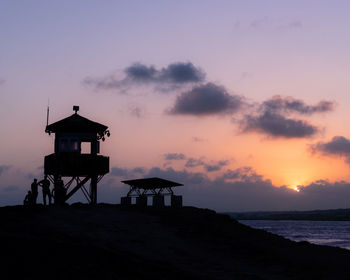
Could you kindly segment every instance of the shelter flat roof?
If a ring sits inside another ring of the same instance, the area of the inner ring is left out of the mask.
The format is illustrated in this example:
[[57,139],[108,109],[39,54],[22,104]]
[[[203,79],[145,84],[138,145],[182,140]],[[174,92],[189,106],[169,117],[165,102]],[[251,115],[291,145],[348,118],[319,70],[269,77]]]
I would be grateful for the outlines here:
[[152,177],[154,178],[145,178],[141,179],[127,180],[121,181],[121,182],[131,186],[136,187],[142,189],[150,189],[163,188],[172,187],[183,186],[183,184],[163,179],[156,177]]

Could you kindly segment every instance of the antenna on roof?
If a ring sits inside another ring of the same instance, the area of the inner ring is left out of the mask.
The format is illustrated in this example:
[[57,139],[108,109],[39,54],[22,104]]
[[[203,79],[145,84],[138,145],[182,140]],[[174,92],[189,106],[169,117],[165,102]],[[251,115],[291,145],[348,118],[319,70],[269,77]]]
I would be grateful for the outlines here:
[[49,100],[48,98],[47,112],[47,122],[46,126],[48,126],[49,118]]
[[50,135],[52,133],[46,128],[48,127],[49,119],[49,100],[48,98],[47,113],[47,117],[46,122],[47,120],[45,131],[47,133]]

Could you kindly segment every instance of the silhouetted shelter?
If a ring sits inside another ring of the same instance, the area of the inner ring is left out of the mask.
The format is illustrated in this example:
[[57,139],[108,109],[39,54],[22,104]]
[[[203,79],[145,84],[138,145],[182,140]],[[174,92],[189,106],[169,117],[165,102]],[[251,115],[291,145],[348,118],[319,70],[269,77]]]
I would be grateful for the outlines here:
[[[45,132],[49,134],[55,133],[54,153],[49,155],[45,156],[44,168],[44,172],[53,184],[61,177],[70,177],[65,186],[67,193],[65,196],[64,201],[68,200],[74,193],[80,189],[82,190],[89,203],[93,204],[97,204],[97,183],[101,180],[103,176],[109,172],[109,157],[98,155],[100,151],[100,140],[104,141],[106,136],[110,136],[107,126],[101,124],[90,120],[81,116],[77,113],[80,108],[77,106],[73,106],[74,114],[66,118],[46,126]],[[83,154],[81,147],[82,143],[90,143],[90,153]],[[85,186],[90,180],[90,189],[86,189]],[[75,181],[76,185],[72,188],[70,188]]]
[[131,205],[131,197],[136,197],[136,203],[140,206],[147,206],[147,197],[149,196],[153,197],[153,206],[158,207],[164,206],[164,195],[171,195],[171,206],[176,207],[182,207],[182,196],[175,195],[172,188],[180,186],[183,186],[183,184],[155,177],[152,178],[147,178],[121,181],[121,182],[130,186],[130,189],[126,197],[121,197],[121,204],[126,205]]

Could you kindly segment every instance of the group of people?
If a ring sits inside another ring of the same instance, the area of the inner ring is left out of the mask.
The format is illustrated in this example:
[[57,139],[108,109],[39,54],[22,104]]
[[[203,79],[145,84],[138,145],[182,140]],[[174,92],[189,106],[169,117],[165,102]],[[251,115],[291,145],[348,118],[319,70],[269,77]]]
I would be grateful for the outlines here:
[[66,192],[66,188],[64,187],[64,183],[60,176],[58,176],[54,182],[54,187],[52,192],[51,193],[50,186],[50,182],[47,176],[46,174],[42,180],[38,182],[39,181],[35,178],[31,185],[31,190],[29,190],[24,200],[24,205],[36,205],[37,203],[38,191],[38,187],[42,187],[43,201],[45,207],[47,204],[47,197],[48,199],[48,204],[51,205],[52,203],[52,196],[54,199],[54,203],[57,204],[64,204],[65,202]]

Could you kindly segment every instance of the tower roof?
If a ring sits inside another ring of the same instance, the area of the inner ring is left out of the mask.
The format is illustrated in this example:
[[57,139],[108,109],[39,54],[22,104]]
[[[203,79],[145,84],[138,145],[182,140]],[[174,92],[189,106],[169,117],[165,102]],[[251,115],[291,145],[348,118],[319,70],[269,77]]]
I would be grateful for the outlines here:
[[182,184],[156,177],[152,177],[154,178],[145,178],[141,179],[127,180],[121,181],[121,182],[131,186],[136,187],[142,189],[147,189],[164,188],[182,186],[184,185]]
[[49,133],[64,132],[71,132],[92,133],[96,133],[101,134],[106,131],[108,127],[99,123],[90,120],[75,113],[75,114],[56,122],[46,126],[45,132]]

